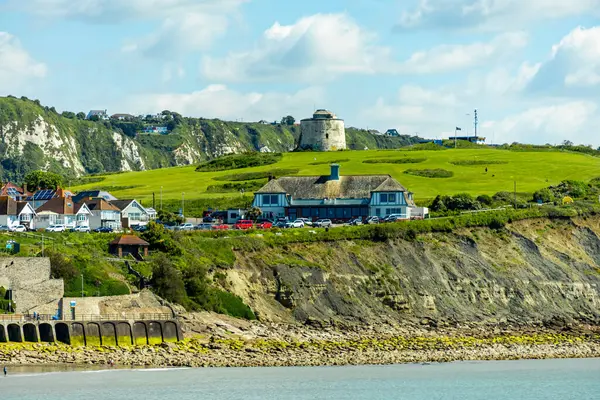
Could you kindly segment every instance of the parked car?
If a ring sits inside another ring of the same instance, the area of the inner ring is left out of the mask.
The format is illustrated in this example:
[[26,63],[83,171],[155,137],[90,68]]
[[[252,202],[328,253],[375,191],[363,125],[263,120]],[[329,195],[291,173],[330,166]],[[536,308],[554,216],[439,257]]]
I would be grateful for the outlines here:
[[319,219],[313,223],[313,226],[318,227],[332,227],[332,221],[329,219]]
[[313,223],[311,219],[307,218],[299,218],[295,219],[298,221],[299,220],[304,222],[304,225],[309,226],[313,226]]
[[351,220],[348,223],[348,225],[356,226],[364,224],[361,218],[356,218]]
[[12,232],[26,232],[27,230],[25,226],[23,225],[18,225],[11,227],[8,229]]
[[112,233],[114,231],[112,227],[100,227],[95,229],[94,228],[94,232],[99,233]]
[[175,230],[180,231],[190,231],[194,229],[194,225],[191,223],[183,223],[176,227],[175,226]]
[[304,221],[303,221],[299,219],[294,220],[296,221],[291,222],[287,222],[286,225],[287,228],[302,228],[305,226]]
[[201,223],[195,227],[195,229],[200,230],[211,230],[213,226],[213,224],[207,223]]
[[238,220],[234,225],[234,229],[244,230],[251,229],[253,226],[253,222],[250,220]]
[[139,232],[143,232],[147,231],[148,228],[147,225],[133,225],[129,227],[134,231]]
[[365,222],[367,224],[376,224],[380,223],[380,220],[378,216],[372,216],[368,218],[367,218]]
[[65,232],[66,230],[66,229],[65,225],[55,224],[57,225],[52,225],[47,228],[46,231],[51,232]]
[[398,220],[402,219],[403,215],[401,214],[390,214],[384,218],[383,222],[394,222]]
[[89,233],[90,231],[90,230],[89,226],[79,226],[70,229],[71,232],[80,232]]
[[286,228],[287,221],[280,220],[274,223],[273,226],[273,227],[278,228]]
[[212,227],[213,230],[226,230],[230,229],[229,225],[225,224],[213,224]]
[[256,226],[256,228],[261,229],[269,229],[273,227],[273,222],[269,220],[258,220]]
[[203,218],[203,222],[206,223],[210,223],[215,222],[215,219],[214,218],[210,216],[207,216]]
[[6,225],[0,225],[0,231],[4,231],[7,232],[9,231],[9,227]]

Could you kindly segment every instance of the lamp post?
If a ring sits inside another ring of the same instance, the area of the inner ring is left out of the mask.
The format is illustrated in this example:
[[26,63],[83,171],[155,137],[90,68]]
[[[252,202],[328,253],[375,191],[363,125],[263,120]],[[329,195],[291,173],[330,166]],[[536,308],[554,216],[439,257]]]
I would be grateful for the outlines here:
[[185,214],[184,213],[184,192],[182,192],[182,215],[183,219]]

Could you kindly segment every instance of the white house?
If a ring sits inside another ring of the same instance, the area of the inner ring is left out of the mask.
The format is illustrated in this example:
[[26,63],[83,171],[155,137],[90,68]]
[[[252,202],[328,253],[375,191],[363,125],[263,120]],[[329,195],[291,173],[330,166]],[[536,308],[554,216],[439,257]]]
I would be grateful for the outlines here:
[[26,202],[22,201],[15,201],[11,196],[0,196],[0,225],[5,225],[9,227],[13,227],[19,225],[23,225],[31,229],[35,228],[34,220],[36,213],[34,209]]
[[87,206],[91,213],[90,218],[90,229],[96,229],[102,227],[108,227],[116,230],[120,230],[122,225],[121,216],[121,211],[114,205],[101,198],[96,198],[94,199],[88,199],[81,201]]
[[48,227],[53,224],[61,224],[68,228],[83,227],[90,227],[90,217],[92,213],[84,203],[76,204],[73,200],[71,196],[64,196],[50,199],[36,210],[38,217],[36,220],[36,228],[43,229]]
[[301,217],[310,219],[325,218],[340,220],[348,220],[352,218],[374,216],[383,217],[393,214],[400,214],[402,218],[407,219],[414,217],[423,218],[428,210],[416,207],[411,193],[396,180],[389,175],[339,175],[339,164],[332,164],[330,174],[323,176],[301,176],[283,177],[271,180],[255,193],[253,206],[262,209],[264,217],[273,218],[286,216],[292,219]]
[[109,203],[113,205],[120,210],[121,214],[122,228],[128,228],[135,225],[146,225],[151,220],[148,212],[140,203],[135,200],[114,200]]

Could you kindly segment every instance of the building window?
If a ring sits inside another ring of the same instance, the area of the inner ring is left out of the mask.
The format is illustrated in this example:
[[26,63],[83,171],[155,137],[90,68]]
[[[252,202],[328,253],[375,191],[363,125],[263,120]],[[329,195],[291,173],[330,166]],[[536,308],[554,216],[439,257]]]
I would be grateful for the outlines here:
[[388,194],[384,193],[380,194],[380,202],[383,203],[387,203],[388,201]]
[[388,194],[388,202],[391,203],[395,203],[396,201],[396,194]]
[[278,204],[278,195],[263,195],[263,206],[267,206],[272,205],[274,206]]
[[86,219],[86,215],[82,214],[78,214],[80,215],[77,215],[77,221],[85,221]]
[[377,211],[374,213],[378,216],[381,216],[381,210],[382,209],[378,208],[374,211]]
[[26,222],[31,221],[31,215],[29,214],[23,214],[21,215],[20,216],[20,221]]

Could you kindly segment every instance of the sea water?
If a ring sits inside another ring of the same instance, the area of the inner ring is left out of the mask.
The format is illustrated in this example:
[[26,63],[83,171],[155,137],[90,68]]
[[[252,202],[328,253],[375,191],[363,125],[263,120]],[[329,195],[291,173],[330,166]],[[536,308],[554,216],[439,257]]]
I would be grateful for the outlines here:
[[350,400],[401,399],[427,400],[444,399],[474,400],[514,399],[523,400],[536,399],[585,400],[600,399],[600,359],[582,359],[578,360],[537,360],[482,362],[461,362],[442,364],[344,367],[250,368],[162,369],[50,372],[37,373],[9,371],[9,376],[0,379],[0,395],[3,400],[55,400],[74,399],[97,400],[189,400],[212,399],[237,400],[247,399],[266,400],[287,400],[339,399]]

